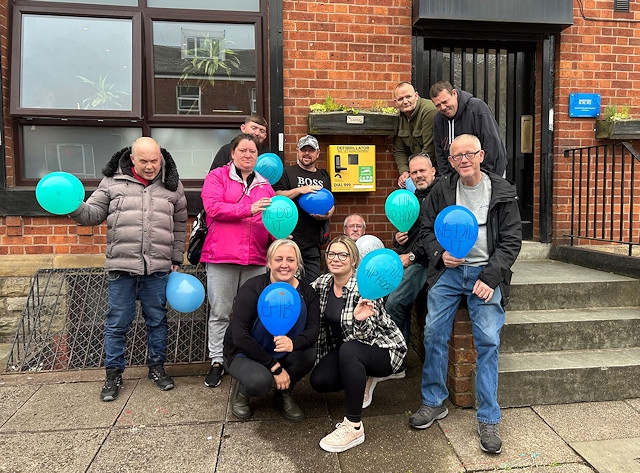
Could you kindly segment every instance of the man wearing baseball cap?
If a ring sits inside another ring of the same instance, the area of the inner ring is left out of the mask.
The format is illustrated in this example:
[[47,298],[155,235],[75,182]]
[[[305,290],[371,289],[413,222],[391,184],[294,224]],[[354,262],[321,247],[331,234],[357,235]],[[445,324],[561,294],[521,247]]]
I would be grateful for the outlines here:
[[325,215],[310,214],[303,210],[298,203],[299,196],[306,194],[314,193],[322,188],[330,189],[330,177],[327,171],[316,167],[316,162],[320,155],[319,143],[316,138],[310,135],[306,135],[299,139],[297,147],[297,160],[295,165],[285,167],[282,177],[273,187],[277,195],[283,195],[293,200],[298,208],[298,222],[292,233],[293,239],[298,245],[301,251],[304,267],[304,279],[310,283],[314,281],[320,274],[320,246],[328,239],[329,225],[329,219],[336,209],[332,207]]

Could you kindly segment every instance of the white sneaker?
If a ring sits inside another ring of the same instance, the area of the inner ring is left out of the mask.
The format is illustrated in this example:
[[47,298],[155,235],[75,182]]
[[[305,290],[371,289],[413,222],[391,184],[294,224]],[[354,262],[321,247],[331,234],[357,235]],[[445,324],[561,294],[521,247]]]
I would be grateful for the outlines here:
[[373,393],[376,386],[379,381],[379,378],[371,377],[367,377],[364,394],[362,408],[366,408],[371,404],[372,400]]
[[364,442],[365,438],[364,427],[361,421],[359,429],[354,428],[357,425],[352,423],[345,417],[341,423],[336,424],[336,429],[330,434],[324,437],[319,443],[320,447],[324,450],[328,452],[338,453],[343,452]]
[[389,380],[398,379],[402,379],[406,377],[406,370],[405,368],[401,368],[401,370],[388,376],[380,378],[378,378],[378,382],[381,382]]

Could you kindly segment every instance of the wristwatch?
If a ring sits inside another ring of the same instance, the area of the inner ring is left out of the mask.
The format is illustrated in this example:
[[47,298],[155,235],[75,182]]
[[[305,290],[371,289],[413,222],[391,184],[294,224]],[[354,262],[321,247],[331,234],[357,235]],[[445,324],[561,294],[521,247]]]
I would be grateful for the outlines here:
[[414,262],[416,257],[414,253],[409,251],[408,256],[410,262]]
[[281,365],[275,370],[271,371],[272,375],[276,376],[281,374],[283,370],[282,366]]

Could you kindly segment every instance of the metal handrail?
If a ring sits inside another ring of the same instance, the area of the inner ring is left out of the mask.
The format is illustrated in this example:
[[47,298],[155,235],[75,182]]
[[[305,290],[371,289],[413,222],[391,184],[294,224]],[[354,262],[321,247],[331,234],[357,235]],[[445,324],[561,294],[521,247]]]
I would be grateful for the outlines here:
[[628,246],[628,255],[632,256],[634,246],[640,246],[640,180],[636,171],[640,163],[640,155],[627,141],[602,145],[565,150],[564,157],[570,159],[572,181],[570,200],[570,233],[563,236],[570,237],[572,247],[577,240],[597,241]]

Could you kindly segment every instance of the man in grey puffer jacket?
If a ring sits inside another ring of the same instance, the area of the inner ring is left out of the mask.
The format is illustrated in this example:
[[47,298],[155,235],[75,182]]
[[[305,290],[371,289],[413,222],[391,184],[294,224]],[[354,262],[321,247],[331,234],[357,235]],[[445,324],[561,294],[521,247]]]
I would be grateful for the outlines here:
[[105,332],[104,337],[106,380],[101,392],[101,400],[114,401],[118,396],[125,364],[126,334],[136,315],[136,300],[140,300],[147,331],[149,377],[162,390],[172,389],[174,384],[163,368],[166,357],[167,327],[166,288],[169,273],[178,269],[182,262],[185,248],[187,213],[186,200],[175,163],[170,154],[149,137],[136,139],[131,148],[125,148],[114,154],[103,170],[104,177],[95,191],[80,207],[68,216],[83,225],[98,225],[107,219],[107,241],[105,269],[107,273],[109,309],[105,315]]

